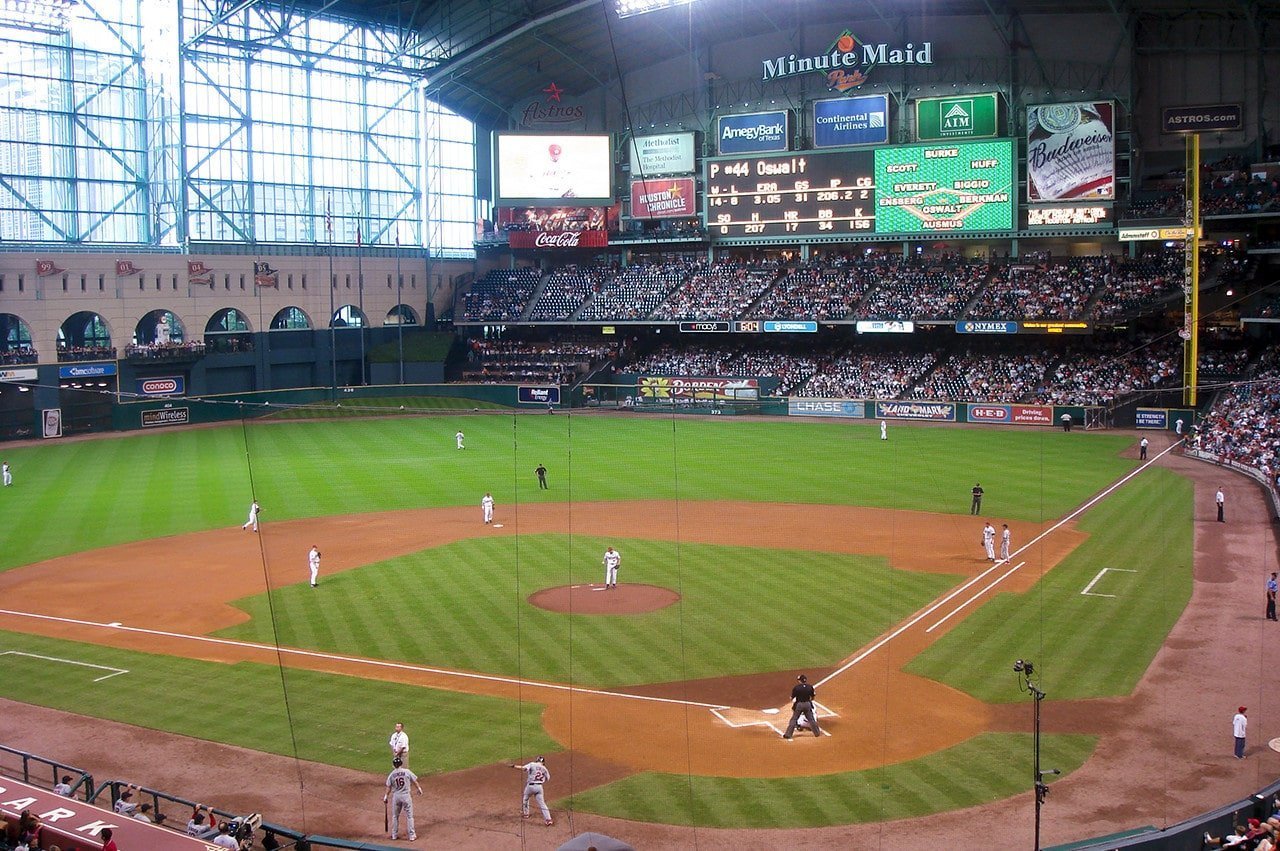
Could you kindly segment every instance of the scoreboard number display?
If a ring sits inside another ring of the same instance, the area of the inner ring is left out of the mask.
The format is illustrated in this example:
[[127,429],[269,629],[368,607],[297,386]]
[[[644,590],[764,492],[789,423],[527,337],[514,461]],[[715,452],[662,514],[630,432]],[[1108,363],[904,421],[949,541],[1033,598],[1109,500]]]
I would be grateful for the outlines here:
[[876,230],[874,163],[872,151],[827,151],[712,159],[706,162],[706,221],[713,238],[768,237],[792,237],[867,234]]

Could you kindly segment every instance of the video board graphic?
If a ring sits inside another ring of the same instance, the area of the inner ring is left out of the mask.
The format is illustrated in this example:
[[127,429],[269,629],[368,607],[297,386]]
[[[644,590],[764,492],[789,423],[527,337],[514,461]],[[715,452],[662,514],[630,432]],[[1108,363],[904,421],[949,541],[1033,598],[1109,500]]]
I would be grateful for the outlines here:
[[876,194],[876,233],[937,234],[1011,230],[1014,225],[1014,211],[1017,188],[1015,177],[1013,140],[1002,139],[987,141],[938,143],[875,149],[874,166]]

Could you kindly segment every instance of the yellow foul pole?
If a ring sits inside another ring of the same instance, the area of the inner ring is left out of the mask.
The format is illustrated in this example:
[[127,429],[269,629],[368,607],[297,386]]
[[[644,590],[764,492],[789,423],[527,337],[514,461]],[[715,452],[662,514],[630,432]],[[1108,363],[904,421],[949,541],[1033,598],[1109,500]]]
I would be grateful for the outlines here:
[[1199,286],[1200,182],[1199,134],[1191,133],[1186,138],[1185,216],[1184,311],[1184,325],[1181,335],[1184,341],[1184,404],[1193,409],[1197,404],[1198,366],[1198,330],[1199,316],[1198,293]]

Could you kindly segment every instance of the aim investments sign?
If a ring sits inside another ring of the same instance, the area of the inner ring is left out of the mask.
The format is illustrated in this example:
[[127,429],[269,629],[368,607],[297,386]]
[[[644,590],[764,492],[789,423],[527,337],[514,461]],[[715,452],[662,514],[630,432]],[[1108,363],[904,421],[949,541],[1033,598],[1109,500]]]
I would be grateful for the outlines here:
[[825,53],[811,56],[798,56],[794,53],[763,60],[763,82],[812,73],[822,76],[827,88],[838,93],[848,93],[866,82],[872,70],[878,65],[933,65],[932,42],[912,43],[895,46],[885,43],[862,43],[846,28],[834,41]]

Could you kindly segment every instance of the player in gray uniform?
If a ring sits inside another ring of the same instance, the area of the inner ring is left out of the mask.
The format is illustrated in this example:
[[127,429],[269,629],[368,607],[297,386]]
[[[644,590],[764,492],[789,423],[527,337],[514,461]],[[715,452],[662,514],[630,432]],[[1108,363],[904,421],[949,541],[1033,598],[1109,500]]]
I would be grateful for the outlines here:
[[543,787],[550,779],[550,774],[545,765],[545,757],[539,755],[535,761],[524,764],[511,764],[513,768],[524,771],[526,775],[526,784],[524,788],[522,800],[522,818],[530,818],[530,810],[529,803],[531,798],[535,799],[541,811],[545,825],[550,826],[554,823],[544,798]]
[[393,769],[386,779],[386,791],[383,799],[385,804],[390,794],[392,801],[392,810],[389,823],[392,840],[398,839],[399,820],[401,812],[405,812],[408,832],[408,839],[412,841],[416,840],[413,806],[410,790],[410,784],[416,787],[419,795],[423,794],[418,778],[413,772],[403,766],[403,761],[397,757],[392,760]]

